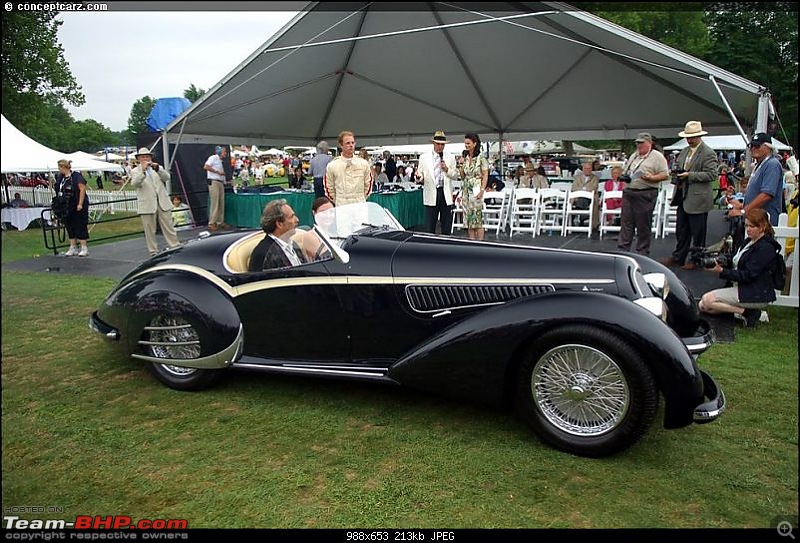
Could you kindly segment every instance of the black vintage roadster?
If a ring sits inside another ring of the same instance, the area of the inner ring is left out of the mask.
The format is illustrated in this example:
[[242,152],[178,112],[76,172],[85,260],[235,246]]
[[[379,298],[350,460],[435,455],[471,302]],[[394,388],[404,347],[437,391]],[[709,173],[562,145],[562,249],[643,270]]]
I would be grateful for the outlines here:
[[665,400],[664,427],[673,428],[715,420],[725,408],[724,394],[711,377],[697,367],[696,357],[713,343],[713,332],[700,316],[693,296],[671,271],[649,258],[627,254],[606,254],[489,243],[405,231],[388,211],[372,203],[338,207],[318,214],[311,236],[320,247],[308,263],[248,273],[249,258],[264,232],[236,232],[206,237],[153,257],[127,275],[89,320],[91,328],[147,364],[158,380],[175,389],[196,390],[210,386],[230,368],[353,379],[406,386],[495,403],[511,400],[539,436],[555,447],[582,456],[604,456],[624,450],[640,439],[654,421],[661,395]]

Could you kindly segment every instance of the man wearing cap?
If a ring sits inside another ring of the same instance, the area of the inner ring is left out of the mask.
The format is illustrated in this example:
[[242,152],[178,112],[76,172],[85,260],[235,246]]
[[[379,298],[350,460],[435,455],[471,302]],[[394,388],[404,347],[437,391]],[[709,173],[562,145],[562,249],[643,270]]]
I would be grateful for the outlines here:
[[444,131],[436,131],[431,140],[433,147],[430,152],[420,155],[416,181],[423,183],[423,203],[425,207],[425,224],[427,232],[436,233],[437,222],[441,219],[441,233],[447,235],[451,234],[452,228],[453,198],[452,180],[458,179],[458,172],[455,160],[452,155],[444,153],[444,146],[448,143]]
[[702,141],[702,136],[708,133],[702,129],[701,121],[690,121],[686,123],[684,131],[678,133],[679,137],[686,138],[688,146],[679,152],[675,162],[676,182],[671,205],[677,205],[676,232],[676,247],[671,256],[662,262],[668,265],[679,266],[686,270],[695,270],[695,263],[685,261],[691,247],[706,247],[707,215],[714,205],[712,182],[718,177],[719,161],[716,152]]
[[749,144],[753,158],[758,161],[748,183],[743,204],[737,200],[731,199],[727,202],[734,207],[729,212],[730,217],[742,216],[751,209],[762,208],[769,214],[770,224],[777,226],[779,216],[783,208],[783,197],[782,193],[783,177],[781,162],[773,153],[773,144],[771,138],[765,133],[756,133]]
[[327,164],[324,184],[326,195],[336,206],[354,203],[365,202],[372,189],[372,169],[369,162],[355,155],[355,138],[353,133],[349,131],[344,131],[339,134],[337,141],[341,151],[340,155]]
[[210,207],[209,212],[208,230],[213,232],[221,228],[226,228],[227,226],[224,222],[224,209],[225,205],[224,196],[224,184],[226,177],[223,161],[225,159],[227,150],[222,146],[215,147],[215,153],[208,158],[204,165],[204,169],[207,173],[207,179],[209,190]]
[[310,162],[310,173],[313,179],[315,195],[316,198],[324,197],[325,193],[323,181],[325,176],[327,166],[332,158],[329,152],[329,144],[325,141],[320,141],[317,145],[317,152]]
[[625,176],[629,177],[628,186],[623,192],[621,219],[621,228],[618,240],[618,249],[625,251],[630,251],[635,229],[637,232],[637,240],[636,253],[649,255],[652,234],[651,229],[652,217],[661,183],[670,178],[666,157],[653,147],[652,137],[649,133],[643,132],[637,135],[636,144],[637,151],[630,156],[623,167],[623,181]]
[[130,179],[131,186],[137,189],[138,211],[142,221],[148,252],[152,257],[159,252],[156,237],[156,221],[158,221],[167,244],[171,249],[180,245],[172,220],[172,205],[169,195],[170,172],[152,160],[151,152],[143,146],[135,155],[139,163],[136,167],[131,170]]

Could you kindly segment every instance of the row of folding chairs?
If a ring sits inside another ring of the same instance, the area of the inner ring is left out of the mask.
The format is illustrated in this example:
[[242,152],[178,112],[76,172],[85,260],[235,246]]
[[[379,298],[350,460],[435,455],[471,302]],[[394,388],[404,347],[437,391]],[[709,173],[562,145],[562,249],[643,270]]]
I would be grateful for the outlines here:
[[[497,192],[489,191],[484,194],[483,214],[486,231],[494,231],[496,235],[509,229],[511,236],[521,232],[537,236],[544,232],[566,235],[577,233],[590,234],[596,221],[601,240],[607,233],[618,233],[620,229],[622,191],[600,191],[596,193],[585,191],[572,191],[567,187],[562,189],[552,187],[547,189],[509,188]],[[653,215],[651,228],[656,239],[675,233],[677,207],[669,205],[674,187],[666,182],[659,192]],[[464,215],[461,206],[461,196],[458,192],[455,197],[453,229],[464,228]],[[588,200],[588,207],[576,205],[580,198]]]

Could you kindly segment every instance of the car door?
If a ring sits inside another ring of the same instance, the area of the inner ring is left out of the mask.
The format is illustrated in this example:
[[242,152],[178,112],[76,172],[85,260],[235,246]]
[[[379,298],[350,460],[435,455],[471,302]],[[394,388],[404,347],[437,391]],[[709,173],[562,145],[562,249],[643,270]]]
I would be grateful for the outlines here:
[[351,355],[348,322],[342,308],[339,283],[344,282],[344,278],[330,275],[323,260],[294,267],[282,268],[248,273],[248,280],[239,285],[240,292],[235,301],[244,329],[244,354],[272,361],[324,362],[334,363],[348,361]]

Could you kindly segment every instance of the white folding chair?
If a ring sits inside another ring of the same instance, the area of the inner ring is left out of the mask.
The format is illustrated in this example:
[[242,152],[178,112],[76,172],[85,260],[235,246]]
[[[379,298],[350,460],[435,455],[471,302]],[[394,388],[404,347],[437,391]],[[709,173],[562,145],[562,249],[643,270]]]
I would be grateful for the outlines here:
[[483,213],[484,229],[489,230],[494,229],[497,236],[504,224],[503,222],[506,216],[505,211],[505,207],[508,194],[503,191],[486,191],[483,197]]
[[538,193],[539,198],[538,203],[536,221],[536,229],[534,236],[540,235],[543,229],[549,232],[557,232],[561,234],[563,230],[565,207],[568,192],[562,191],[557,189],[550,188],[546,189],[541,189]]
[[[623,196],[623,191],[604,191],[602,198],[602,204],[600,216],[600,224],[599,228],[600,234],[602,240],[605,232],[619,232],[621,228],[615,224],[621,217],[621,200]],[[616,200],[619,200],[620,206],[612,209],[608,207],[611,200],[617,203]],[[660,213],[660,210],[655,210]]]
[[513,236],[515,232],[530,232],[534,237],[536,232],[536,217],[538,206],[538,196],[537,189],[527,188],[523,188],[514,190],[509,218],[510,220],[510,236]]
[[[564,224],[563,235],[567,235],[576,232],[586,232],[589,237],[592,231],[595,214],[596,192],[581,190],[569,192],[567,196]],[[575,203],[580,198],[584,198],[590,200],[588,209],[581,209],[575,208]],[[582,222],[584,218],[588,220],[586,226],[582,226]],[[577,225],[572,224],[577,221]]]
[[459,191],[453,196],[453,216],[451,228],[451,235],[456,228],[463,229],[464,227],[464,214],[462,206],[462,201],[461,192]]
[[655,226],[654,231],[658,232],[658,226],[661,226],[661,236],[665,237],[676,232],[677,216],[677,206],[669,205],[673,196],[675,186],[671,184],[667,184],[664,190],[659,191],[660,207],[658,201],[656,206],[657,210],[659,207],[664,210],[661,215],[661,224]]

